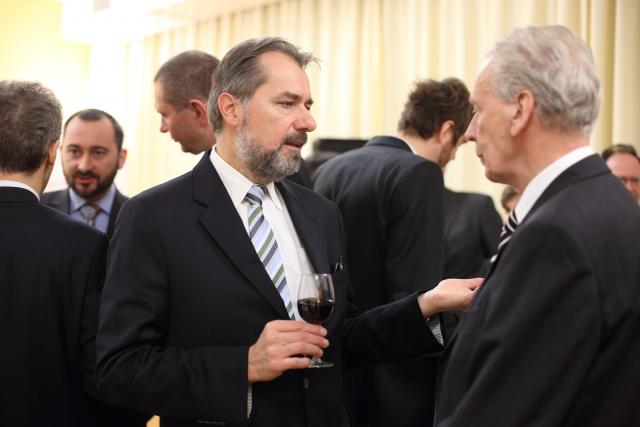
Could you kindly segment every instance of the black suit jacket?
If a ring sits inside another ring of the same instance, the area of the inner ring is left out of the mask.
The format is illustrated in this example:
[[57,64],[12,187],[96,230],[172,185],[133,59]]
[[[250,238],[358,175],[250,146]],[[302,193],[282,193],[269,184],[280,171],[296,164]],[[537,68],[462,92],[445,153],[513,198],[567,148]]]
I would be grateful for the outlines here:
[[444,278],[469,278],[485,276],[488,271],[491,257],[496,253],[502,222],[491,198],[485,195],[476,193],[456,192],[445,189],[444,196],[445,225],[444,230]]
[[2,346],[0,353],[0,425],[16,427],[39,426],[79,427],[95,426],[100,418],[96,404],[89,393],[95,394],[95,337],[98,316],[99,294],[104,279],[107,239],[102,233],[41,204],[30,191],[18,188],[0,187],[0,339]]
[[[406,143],[396,137],[378,136],[362,147],[333,158],[320,167],[315,176],[314,187],[316,191],[334,201],[339,207],[344,219],[350,272],[353,285],[356,304],[364,308],[374,307],[399,299],[419,289],[433,287],[441,280],[443,252],[443,177],[439,166],[414,154]],[[382,366],[372,366],[351,374],[346,380],[349,415],[353,426],[421,426],[433,417],[437,360],[424,357],[417,360]]]
[[[70,214],[70,208],[69,189],[62,190],[44,193],[40,201],[44,204],[67,214]],[[107,231],[107,235],[110,240],[113,235],[117,216],[123,203],[129,199],[116,189],[116,191],[109,219]]]
[[[200,423],[223,426],[313,426],[332,427],[345,425],[341,393],[341,368],[354,364],[408,357],[437,346],[424,324],[414,295],[394,305],[356,316],[348,296],[349,285],[348,272],[343,270],[333,274],[336,297],[335,312],[326,325],[331,345],[323,356],[337,365],[332,369],[288,371],[277,380],[253,384],[253,406],[250,420],[246,420],[248,348],[257,340],[267,321],[287,318],[286,309],[255,251],[242,222],[224,186],[206,153],[193,171],[130,199],[120,213],[111,247],[98,336],[99,391],[110,401],[161,415],[162,426],[191,426]],[[334,205],[306,188],[285,180],[277,184],[301,241],[316,272],[329,273],[344,254],[339,213]]]
[[640,408],[637,397],[640,393],[640,228],[640,210],[628,192],[610,172],[602,160],[595,155],[582,160],[565,171],[548,187],[516,230],[446,347],[443,357],[441,383],[437,406],[437,426],[581,426],[630,426],[640,424]]

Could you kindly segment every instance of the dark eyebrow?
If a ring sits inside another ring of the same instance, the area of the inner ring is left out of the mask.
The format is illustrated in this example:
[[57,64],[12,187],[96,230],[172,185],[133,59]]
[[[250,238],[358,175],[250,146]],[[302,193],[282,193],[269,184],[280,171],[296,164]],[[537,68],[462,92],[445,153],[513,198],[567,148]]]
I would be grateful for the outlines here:
[[[295,102],[298,102],[302,100],[302,97],[296,93],[285,91],[280,94],[280,96],[285,97]],[[304,104],[308,109],[314,102],[311,98],[304,103]]]

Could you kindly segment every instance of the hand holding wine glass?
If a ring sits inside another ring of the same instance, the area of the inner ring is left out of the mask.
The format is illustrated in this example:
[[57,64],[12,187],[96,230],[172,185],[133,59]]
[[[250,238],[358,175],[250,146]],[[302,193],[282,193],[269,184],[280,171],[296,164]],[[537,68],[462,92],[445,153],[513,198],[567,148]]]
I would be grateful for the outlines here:
[[[319,325],[328,320],[333,312],[335,299],[334,294],[334,290],[331,275],[327,274],[303,274],[301,277],[298,292],[297,306],[300,316],[307,322]],[[325,361],[318,357],[313,356],[308,368],[315,368],[334,367],[333,363]]]

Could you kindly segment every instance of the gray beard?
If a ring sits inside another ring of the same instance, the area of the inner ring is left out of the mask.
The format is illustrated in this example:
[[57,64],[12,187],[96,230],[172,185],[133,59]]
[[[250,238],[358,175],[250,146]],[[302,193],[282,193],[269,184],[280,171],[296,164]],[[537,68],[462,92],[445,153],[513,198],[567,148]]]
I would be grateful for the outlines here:
[[234,142],[235,147],[238,157],[243,163],[253,174],[258,182],[255,184],[265,184],[282,180],[286,177],[295,173],[299,170],[302,162],[302,158],[299,153],[293,154],[290,158],[284,153],[282,149],[287,139],[303,138],[306,142],[306,133],[302,133],[298,135],[288,136],[276,150],[269,152],[264,150],[257,144],[249,133],[248,128],[248,116]]

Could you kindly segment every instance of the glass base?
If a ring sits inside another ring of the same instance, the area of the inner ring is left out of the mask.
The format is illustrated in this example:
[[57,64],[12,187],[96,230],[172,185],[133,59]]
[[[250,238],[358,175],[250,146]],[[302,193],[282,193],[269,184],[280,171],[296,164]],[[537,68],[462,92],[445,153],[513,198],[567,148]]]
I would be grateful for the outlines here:
[[331,362],[325,361],[320,358],[316,357],[313,357],[308,367],[309,368],[327,368],[334,367],[334,364]]

